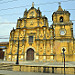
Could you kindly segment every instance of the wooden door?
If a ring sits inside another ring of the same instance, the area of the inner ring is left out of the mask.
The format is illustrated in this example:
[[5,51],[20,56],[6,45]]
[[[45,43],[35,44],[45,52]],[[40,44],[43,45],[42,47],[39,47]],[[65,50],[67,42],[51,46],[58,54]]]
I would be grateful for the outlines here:
[[26,60],[31,60],[29,61],[34,60],[34,50],[31,48],[27,50],[27,55]]
[[0,59],[4,59],[4,51],[3,53],[2,49],[0,49]]

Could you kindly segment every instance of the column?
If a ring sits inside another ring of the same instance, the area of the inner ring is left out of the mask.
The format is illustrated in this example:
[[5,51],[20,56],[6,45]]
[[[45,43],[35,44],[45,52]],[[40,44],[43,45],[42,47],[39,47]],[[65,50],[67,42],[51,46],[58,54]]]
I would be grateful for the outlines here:
[[12,30],[12,33],[10,43],[10,50],[11,60],[12,62],[12,56],[13,44],[14,36],[14,32]]
[[53,54],[53,41],[51,39],[51,54]]
[[39,50],[38,52],[39,48],[39,41],[37,41],[37,51],[36,52],[38,56],[39,52]]
[[55,26],[53,26],[54,30],[54,39],[55,37]]
[[39,39],[39,28],[37,28],[37,39]]
[[11,40],[10,45],[10,50],[11,60],[12,62],[12,51],[13,45]]
[[20,19],[18,22],[18,28],[20,28]]
[[39,28],[39,17],[37,20],[37,25]]
[[44,39],[46,39],[46,28],[44,28]]
[[24,34],[24,38],[25,40],[25,35],[26,31],[24,28],[23,32]]
[[44,54],[46,54],[45,45],[45,39],[44,42]]
[[46,28],[44,28],[44,43],[43,41],[44,45],[44,54],[43,52],[44,56],[46,54],[45,45],[46,40],[45,42],[46,36]]
[[46,21],[44,17],[44,26],[46,26]]
[[53,60],[53,33],[52,28],[50,32],[51,32],[51,39],[50,37],[51,41],[51,60]]
[[51,54],[53,54],[53,33],[52,28],[50,32],[51,32]]
[[26,27],[26,18],[24,21],[24,27]]
[[24,60],[24,47],[25,45],[23,43],[23,48],[22,52],[23,56],[23,62]]
[[24,28],[23,33],[24,33],[23,42],[23,52],[22,52],[24,55],[23,56],[23,60],[25,60],[25,55],[24,51],[25,52],[24,50],[25,46],[25,34],[26,30]]

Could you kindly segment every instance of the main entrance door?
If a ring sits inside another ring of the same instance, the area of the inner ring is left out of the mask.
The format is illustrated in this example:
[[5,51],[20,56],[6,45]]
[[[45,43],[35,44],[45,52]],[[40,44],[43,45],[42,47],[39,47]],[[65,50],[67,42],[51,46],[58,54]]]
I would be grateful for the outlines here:
[[34,60],[34,50],[31,48],[30,47],[27,51],[26,60]]

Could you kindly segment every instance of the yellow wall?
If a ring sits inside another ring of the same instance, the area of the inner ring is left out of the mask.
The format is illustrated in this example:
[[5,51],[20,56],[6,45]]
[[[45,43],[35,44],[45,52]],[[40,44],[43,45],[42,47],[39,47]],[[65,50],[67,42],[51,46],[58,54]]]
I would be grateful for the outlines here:
[[[18,36],[19,38],[19,60],[22,61],[26,61],[27,51],[30,47],[31,48],[34,50],[34,60],[32,61],[44,61],[42,62],[49,61],[61,61],[63,60],[62,49],[65,48],[66,60],[67,61],[74,61],[74,59],[73,59],[75,56],[74,57],[74,52],[75,52],[73,39],[72,32],[71,27],[72,29],[72,24],[69,19],[69,12],[65,13],[67,11],[61,11],[61,12],[65,12],[61,14],[57,12],[59,12],[60,11],[58,11],[52,15],[53,21],[52,27],[49,27],[48,24],[47,18],[45,16],[41,16],[41,11],[40,14],[38,14],[38,10],[33,7],[34,8],[31,8],[28,12],[24,12],[24,14],[28,14],[26,15],[26,19],[25,17],[18,19],[16,27],[16,29],[13,29],[10,34],[9,47],[9,49],[7,51],[7,60],[10,61],[16,61],[16,59],[17,55],[16,55],[18,48]],[[33,43],[29,43],[29,36],[33,36]],[[60,32],[61,30],[65,30],[65,35],[61,35]],[[61,23],[59,19],[60,19],[61,15],[63,18],[63,22]],[[33,17],[31,13],[31,12],[33,12]],[[25,41],[22,40],[24,39]],[[37,16],[39,15],[39,17]]]

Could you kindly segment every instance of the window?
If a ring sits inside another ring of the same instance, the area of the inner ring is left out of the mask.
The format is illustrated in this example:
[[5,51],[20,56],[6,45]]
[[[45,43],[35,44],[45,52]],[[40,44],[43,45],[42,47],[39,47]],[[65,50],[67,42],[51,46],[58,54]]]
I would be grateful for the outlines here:
[[60,17],[60,22],[63,22],[63,17]]
[[29,43],[33,43],[33,36],[29,36]]
[[33,10],[30,14],[30,18],[33,18],[34,17],[34,13]]

